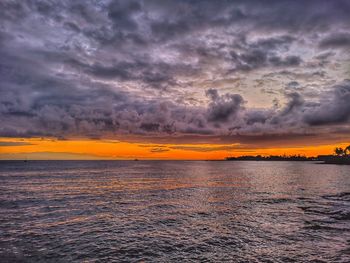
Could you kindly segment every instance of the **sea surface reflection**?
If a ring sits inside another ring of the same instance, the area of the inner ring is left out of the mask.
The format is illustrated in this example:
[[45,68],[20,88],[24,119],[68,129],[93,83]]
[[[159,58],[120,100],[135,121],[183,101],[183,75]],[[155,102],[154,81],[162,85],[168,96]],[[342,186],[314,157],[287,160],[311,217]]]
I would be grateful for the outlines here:
[[305,162],[272,162],[156,161],[43,161],[17,162],[0,162],[0,257],[2,262],[106,262],[110,261],[125,262],[185,262],[189,261],[212,262],[350,262],[350,166],[324,165]]

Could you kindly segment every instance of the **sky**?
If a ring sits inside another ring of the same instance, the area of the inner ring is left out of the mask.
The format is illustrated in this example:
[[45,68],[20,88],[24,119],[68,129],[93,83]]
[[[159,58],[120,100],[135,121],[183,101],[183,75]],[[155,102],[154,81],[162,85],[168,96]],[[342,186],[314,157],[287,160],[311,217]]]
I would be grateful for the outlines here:
[[149,0],[145,1],[83,0],[67,1],[1,0],[0,8],[0,159],[219,159],[229,156],[247,155],[290,154],[314,155],[331,153],[335,146],[346,146],[350,141],[350,1],[342,0],[244,0],[221,1]]

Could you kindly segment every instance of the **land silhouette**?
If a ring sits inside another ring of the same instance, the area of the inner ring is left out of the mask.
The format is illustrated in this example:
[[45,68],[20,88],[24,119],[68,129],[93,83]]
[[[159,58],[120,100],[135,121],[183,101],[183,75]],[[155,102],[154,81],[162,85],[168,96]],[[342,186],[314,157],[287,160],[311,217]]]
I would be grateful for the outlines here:
[[334,149],[334,153],[330,155],[320,155],[312,157],[308,157],[301,155],[271,155],[267,156],[257,155],[253,156],[251,155],[247,155],[235,157],[226,157],[225,160],[228,161],[318,161],[327,164],[343,164],[350,165],[350,145],[345,148],[337,147]]

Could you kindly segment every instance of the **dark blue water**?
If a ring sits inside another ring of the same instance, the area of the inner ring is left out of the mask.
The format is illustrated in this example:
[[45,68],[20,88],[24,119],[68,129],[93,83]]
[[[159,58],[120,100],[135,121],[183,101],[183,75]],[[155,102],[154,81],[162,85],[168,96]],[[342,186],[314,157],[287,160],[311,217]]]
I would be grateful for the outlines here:
[[324,165],[299,162],[185,162],[163,161],[122,161],[112,162],[96,161],[49,162],[0,162],[0,262],[7,262],[218,262],[350,262],[350,166]]

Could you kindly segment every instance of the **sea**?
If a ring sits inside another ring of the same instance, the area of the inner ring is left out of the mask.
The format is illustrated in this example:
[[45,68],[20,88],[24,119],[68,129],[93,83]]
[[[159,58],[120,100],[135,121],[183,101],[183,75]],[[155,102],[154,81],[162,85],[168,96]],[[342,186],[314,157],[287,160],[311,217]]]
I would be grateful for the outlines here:
[[311,162],[226,161],[10,161],[0,161],[0,262],[284,262],[350,262],[350,166],[320,164]]

